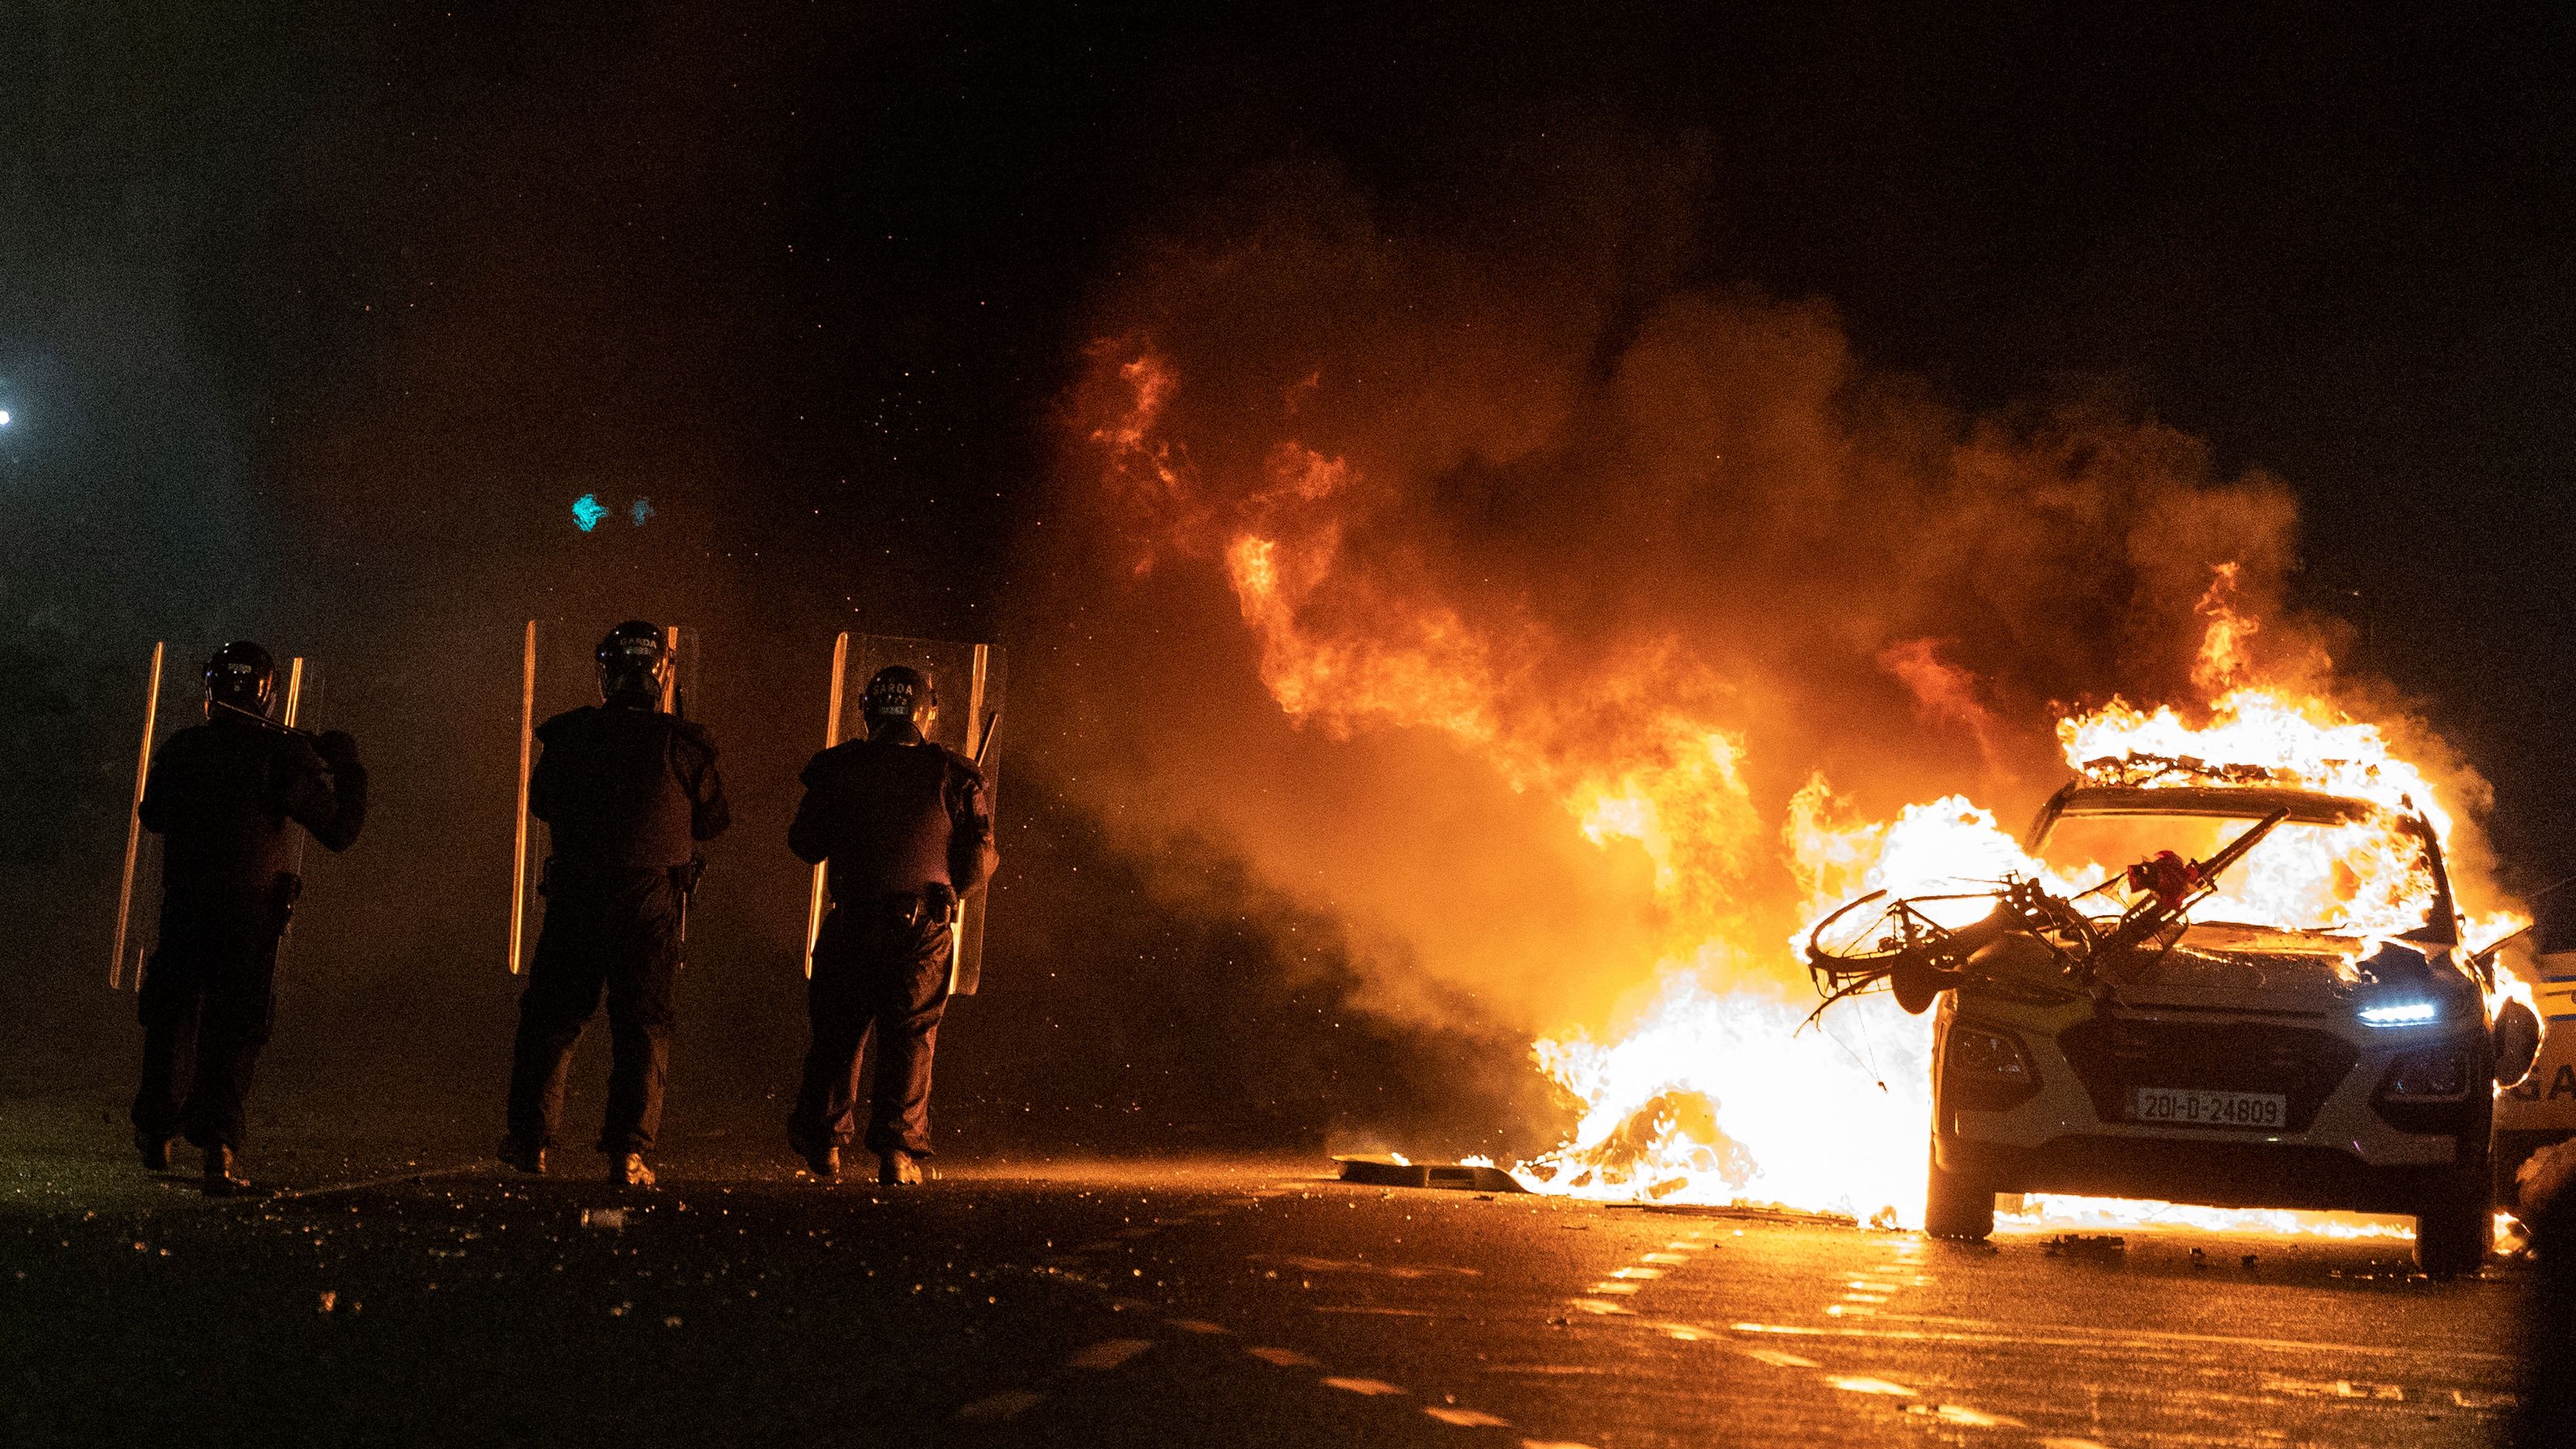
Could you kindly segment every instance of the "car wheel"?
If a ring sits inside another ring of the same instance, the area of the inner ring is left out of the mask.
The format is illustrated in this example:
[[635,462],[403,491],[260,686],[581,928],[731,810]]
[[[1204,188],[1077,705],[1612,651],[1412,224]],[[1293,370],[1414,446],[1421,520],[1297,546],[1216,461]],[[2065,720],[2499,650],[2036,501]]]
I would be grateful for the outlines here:
[[2492,1200],[2497,1207],[2510,1211],[2519,1208],[2519,1169],[2527,1154],[2498,1147],[2493,1153],[2490,1177]]
[[2493,1183],[2482,1164],[2478,1169],[2449,1172],[2417,1215],[2416,1260],[2423,1272],[2440,1276],[2475,1273],[2483,1264],[2493,1238]]
[[1924,1231],[1931,1237],[1982,1241],[1990,1236],[1994,1228],[1995,1198],[1991,1187],[1942,1168],[1935,1149],[1929,1162]]

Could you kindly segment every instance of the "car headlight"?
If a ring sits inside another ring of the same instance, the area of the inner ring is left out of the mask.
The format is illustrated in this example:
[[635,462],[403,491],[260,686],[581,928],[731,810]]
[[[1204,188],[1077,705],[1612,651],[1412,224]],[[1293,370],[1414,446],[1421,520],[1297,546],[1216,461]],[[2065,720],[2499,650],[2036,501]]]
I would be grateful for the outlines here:
[[2004,1110],[2037,1094],[2039,1087],[2031,1060],[2019,1040],[2008,1031],[1954,1021],[1947,1032],[1943,1058],[1943,1097],[1950,1107],[1977,1110]]
[[2442,1014],[2439,1006],[2432,1001],[2416,1000],[2400,1002],[2392,1002],[2363,1008],[2359,1014],[2364,1024],[2374,1027],[2397,1027],[2427,1025],[2439,1021]]
[[2470,1053],[2464,1045],[2453,1046],[2406,1053],[2394,1059],[2385,1073],[2377,1095],[2384,1102],[2453,1102],[2468,1098],[2472,1077]]

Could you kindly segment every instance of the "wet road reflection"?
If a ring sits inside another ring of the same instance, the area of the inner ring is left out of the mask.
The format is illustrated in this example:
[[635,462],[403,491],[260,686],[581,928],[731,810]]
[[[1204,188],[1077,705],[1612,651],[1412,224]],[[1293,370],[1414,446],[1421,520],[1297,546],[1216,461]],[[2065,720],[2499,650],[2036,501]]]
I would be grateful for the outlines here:
[[103,1210],[46,1201],[0,1216],[0,1332],[13,1373],[0,1418],[10,1443],[115,1438],[158,1424],[198,1442],[309,1443],[419,1437],[421,1404],[440,1405],[437,1438],[725,1444],[778,1436],[884,1443],[1700,1445],[1948,1443],[2132,1449],[2174,1444],[2471,1445],[2496,1442],[2511,1410],[2521,1269],[2438,1283],[2409,1272],[2403,1242],[2222,1238],[2188,1230],[2128,1229],[2117,1247],[2074,1252],[2036,1232],[1970,1248],[1894,1232],[1504,1196],[1343,1186],[1289,1163],[964,1168],[920,1191],[817,1186],[768,1161],[673,1158],[658,1192],[505,1176],[490,1164],[428,1162],[241,1207],[132,1195]]

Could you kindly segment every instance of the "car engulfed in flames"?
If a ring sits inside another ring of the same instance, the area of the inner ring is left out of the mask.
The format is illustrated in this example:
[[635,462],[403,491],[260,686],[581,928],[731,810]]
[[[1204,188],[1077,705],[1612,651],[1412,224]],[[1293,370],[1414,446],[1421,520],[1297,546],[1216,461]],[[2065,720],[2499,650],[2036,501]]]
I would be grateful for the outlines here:
[[2468,953],[2435,826],[2421,814],[2363,798],[2281,785],[2272,771],[2130,755],[2095,760],[2046,803],[2024,844],[2031,874],[2009,873],[1993,890],[1893,898],[1873,891],[1822,920],[1808,936],[1808,960],[1828,1004],[1886,986],[1909,1013],[1936,1003],[1924,1227],[1935,1236],[1981,1239],[1994,1229],[1996,1193],[2079,1194],[2241,1208],[2326,1209],[2414,1215],[2418,1260],[2428,1272],[2473,1271],[2488,1247],[2493,1197],[2489,1160],[2495,1083],[2519,1080],[2539,1043],[2530,1010],[2500,994],[2490,953]]

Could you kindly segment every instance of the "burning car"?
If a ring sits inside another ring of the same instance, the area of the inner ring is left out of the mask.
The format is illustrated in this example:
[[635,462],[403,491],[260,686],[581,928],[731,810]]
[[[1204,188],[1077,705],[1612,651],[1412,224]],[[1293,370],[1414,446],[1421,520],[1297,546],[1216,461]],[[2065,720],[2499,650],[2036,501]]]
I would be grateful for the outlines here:
[[2521,1078],[2537,1046],[2537,1023],[2518,1005],[2490,1016],[2491,961],[2468,956],[2436,831],[2422,818],[2373,801],[2283,785],[2254,769],[2178,784],[2149,783],[2171,762],[2106,762],[2047,801],[2024,845],[2038,874],[1961,896],[1860,897],[1811,932],[1808,959],[1829,1002],[1885,983],[1911,1012],[1937,1005],[1926,1229],[1936,1236],[1979,1239],[1993,1231],[1995,1193],[2066,1193],[2249,1208],[2339,1209],[2415,1215],[2418,1259],[2428,1272],[2474,1271],[2491,1241],[2493,1082]]
[[2576,903],[2562,894],[2544,906],[2535,900],[2540,919],[2518,945],[2525,977],[2533,982],[2534,1004],[2551,1026],[2536,1064],[2520,1084],[2498,1096],[2495,1139],[2497,1184],[2500,1201],[2524,1209],[2517,1171],[2537,1150],[2576,1138],[2576,1029],[2566,1024],[2576,1023]]

